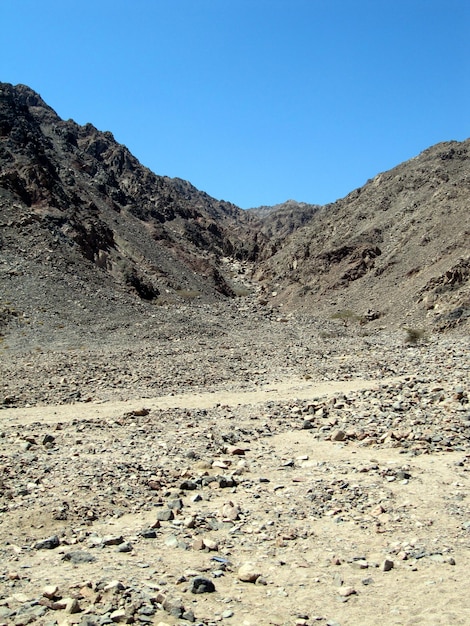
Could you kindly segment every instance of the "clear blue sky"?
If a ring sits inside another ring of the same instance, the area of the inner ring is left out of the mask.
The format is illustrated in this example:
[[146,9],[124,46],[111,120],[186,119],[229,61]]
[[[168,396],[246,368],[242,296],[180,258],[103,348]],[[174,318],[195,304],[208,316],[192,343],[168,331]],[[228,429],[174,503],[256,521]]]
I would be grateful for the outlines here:
[[64,119],[93,123],[99,130],[110,130],[141,162],[158,174],[184,178],[216,198],[228,200],[244,208],[275,204],[290,198],[322,205],[343,196],[376,174],[412,157],[437,142],[470,137],[470,0],[0,0],[0,81],[30,85]]

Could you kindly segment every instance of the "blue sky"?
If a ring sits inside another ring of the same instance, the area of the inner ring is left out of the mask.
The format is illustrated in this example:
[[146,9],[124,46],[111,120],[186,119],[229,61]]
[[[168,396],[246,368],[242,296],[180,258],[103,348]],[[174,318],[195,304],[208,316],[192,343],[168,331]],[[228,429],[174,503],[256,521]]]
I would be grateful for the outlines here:
[[63,118],[93,124],[100,130],[110,130],[142,163],[158,174],[184,178],[216,198],[228,200],[244,208],[275,204],[288,199],[323,204],[342,197],[377,174],[407,160],[437,142],[470,137],[470,1],[461,0],[0,0],[0,81],[30,85]]

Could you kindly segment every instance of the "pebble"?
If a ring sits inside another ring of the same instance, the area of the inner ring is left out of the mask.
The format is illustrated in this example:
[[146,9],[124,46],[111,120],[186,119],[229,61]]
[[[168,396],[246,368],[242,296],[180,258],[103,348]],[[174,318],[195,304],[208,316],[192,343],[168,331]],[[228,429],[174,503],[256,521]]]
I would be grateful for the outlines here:
[[50,585],[43,588],[43,590],[42,595],[47,598],[52,600],[58,596],[59,588],[57,585]]
[[163,509],[159,511],[158,511],[156,515],[156,519],[161,522],[164,521],[170,521],[174,519],[174,515],[173,510],[169,509]]
[[354,588],[355,587],[348,586],[339,588],[338,593],[341,597],[347,598],[358,593],[357,592]]
[[90,553],[82,550],[78,550],[76,551],[72,551],[65,554],[61,559],[65,561],[69,561],[74,564],[91,563],[96,561],[96,557]]
[[332,433],[330,437],[332,441],[341,442],[345,441],[347,437],[346,434],[343,430],[337,430]]

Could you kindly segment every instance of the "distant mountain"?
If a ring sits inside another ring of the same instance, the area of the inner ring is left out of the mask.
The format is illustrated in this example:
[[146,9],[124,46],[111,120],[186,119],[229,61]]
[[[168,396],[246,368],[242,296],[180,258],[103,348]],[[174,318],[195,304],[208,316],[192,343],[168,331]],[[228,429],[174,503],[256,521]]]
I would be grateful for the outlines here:
[[314,205],[303,202],[298,202],[294,200],[287,200],[286,202],[272,206],[263,206],[250,209],[248,211],[251,215],[259,220],[258,230],[263,236],[263,240],[266,242],[262,252],[258,249],[258,258],[263,257],[270,256],[282,246],[286,237],[306,224],[315,214],[320,209],[320,205]]
[[[452,141],[435,145],[414,158],[374,178],[342,199],[315,210],[307,223],[297,229],[257,266],[256,277],[265,284],[265,291],[276,290],[278,302],[290,307],[329,312],[348,310],[360,317],[368,312],[400,321],[406,325],[407,320],[428,318],[443,327],[460,323],[469,316],[470,306],[470,139],[463,142]],[[266,219],[275,220],[276,212],[266,212]]]

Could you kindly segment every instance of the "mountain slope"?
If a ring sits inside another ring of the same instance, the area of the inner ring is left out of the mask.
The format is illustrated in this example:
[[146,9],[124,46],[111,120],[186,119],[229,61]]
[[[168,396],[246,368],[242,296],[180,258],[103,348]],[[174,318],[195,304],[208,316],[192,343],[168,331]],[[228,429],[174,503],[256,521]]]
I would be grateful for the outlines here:
[[[100,132],[90,124],[81,127],[72,121],[64,121],[29,87],[0,84],[0,219],[3,235],[3,271],[11,274],[16,263],[24,263],[31,250],[35,251],[25,273],[44,273],[43,282],[47,282],[47,271],[58,268],[59,274],[70,264],[77,264],[77,274],[85,272],[87,282],[101,284],[108,289],[118,287],[148,301],[168,293],[173,297],[190,292],[206,299],[232,295],[232,288],[220,272],[220,258],[226,256],[244,258],[250,256],[249,216],[232,204],[215,200],[185,181],[156,175],[140,164],[125,147],[117,143],[110,132]],[[27,250],[26,256],[18,250]]]
[[422,319],[424,315],[443,326],[463,321],[469,316],[470,240],[469,205],[470,195],[470,139],[463,142],[447,142],[431,147],[415,158],[379,175],[346,197],[315,212],[306,225],[298,229],[284,241],[282,247],[257,267],[256,277],[265,282],[265,292],[277,291],[276,301],[292,307],[333,312],[347,308],[360,316],[371,310],[376,314],[404,322],[409,318]]

